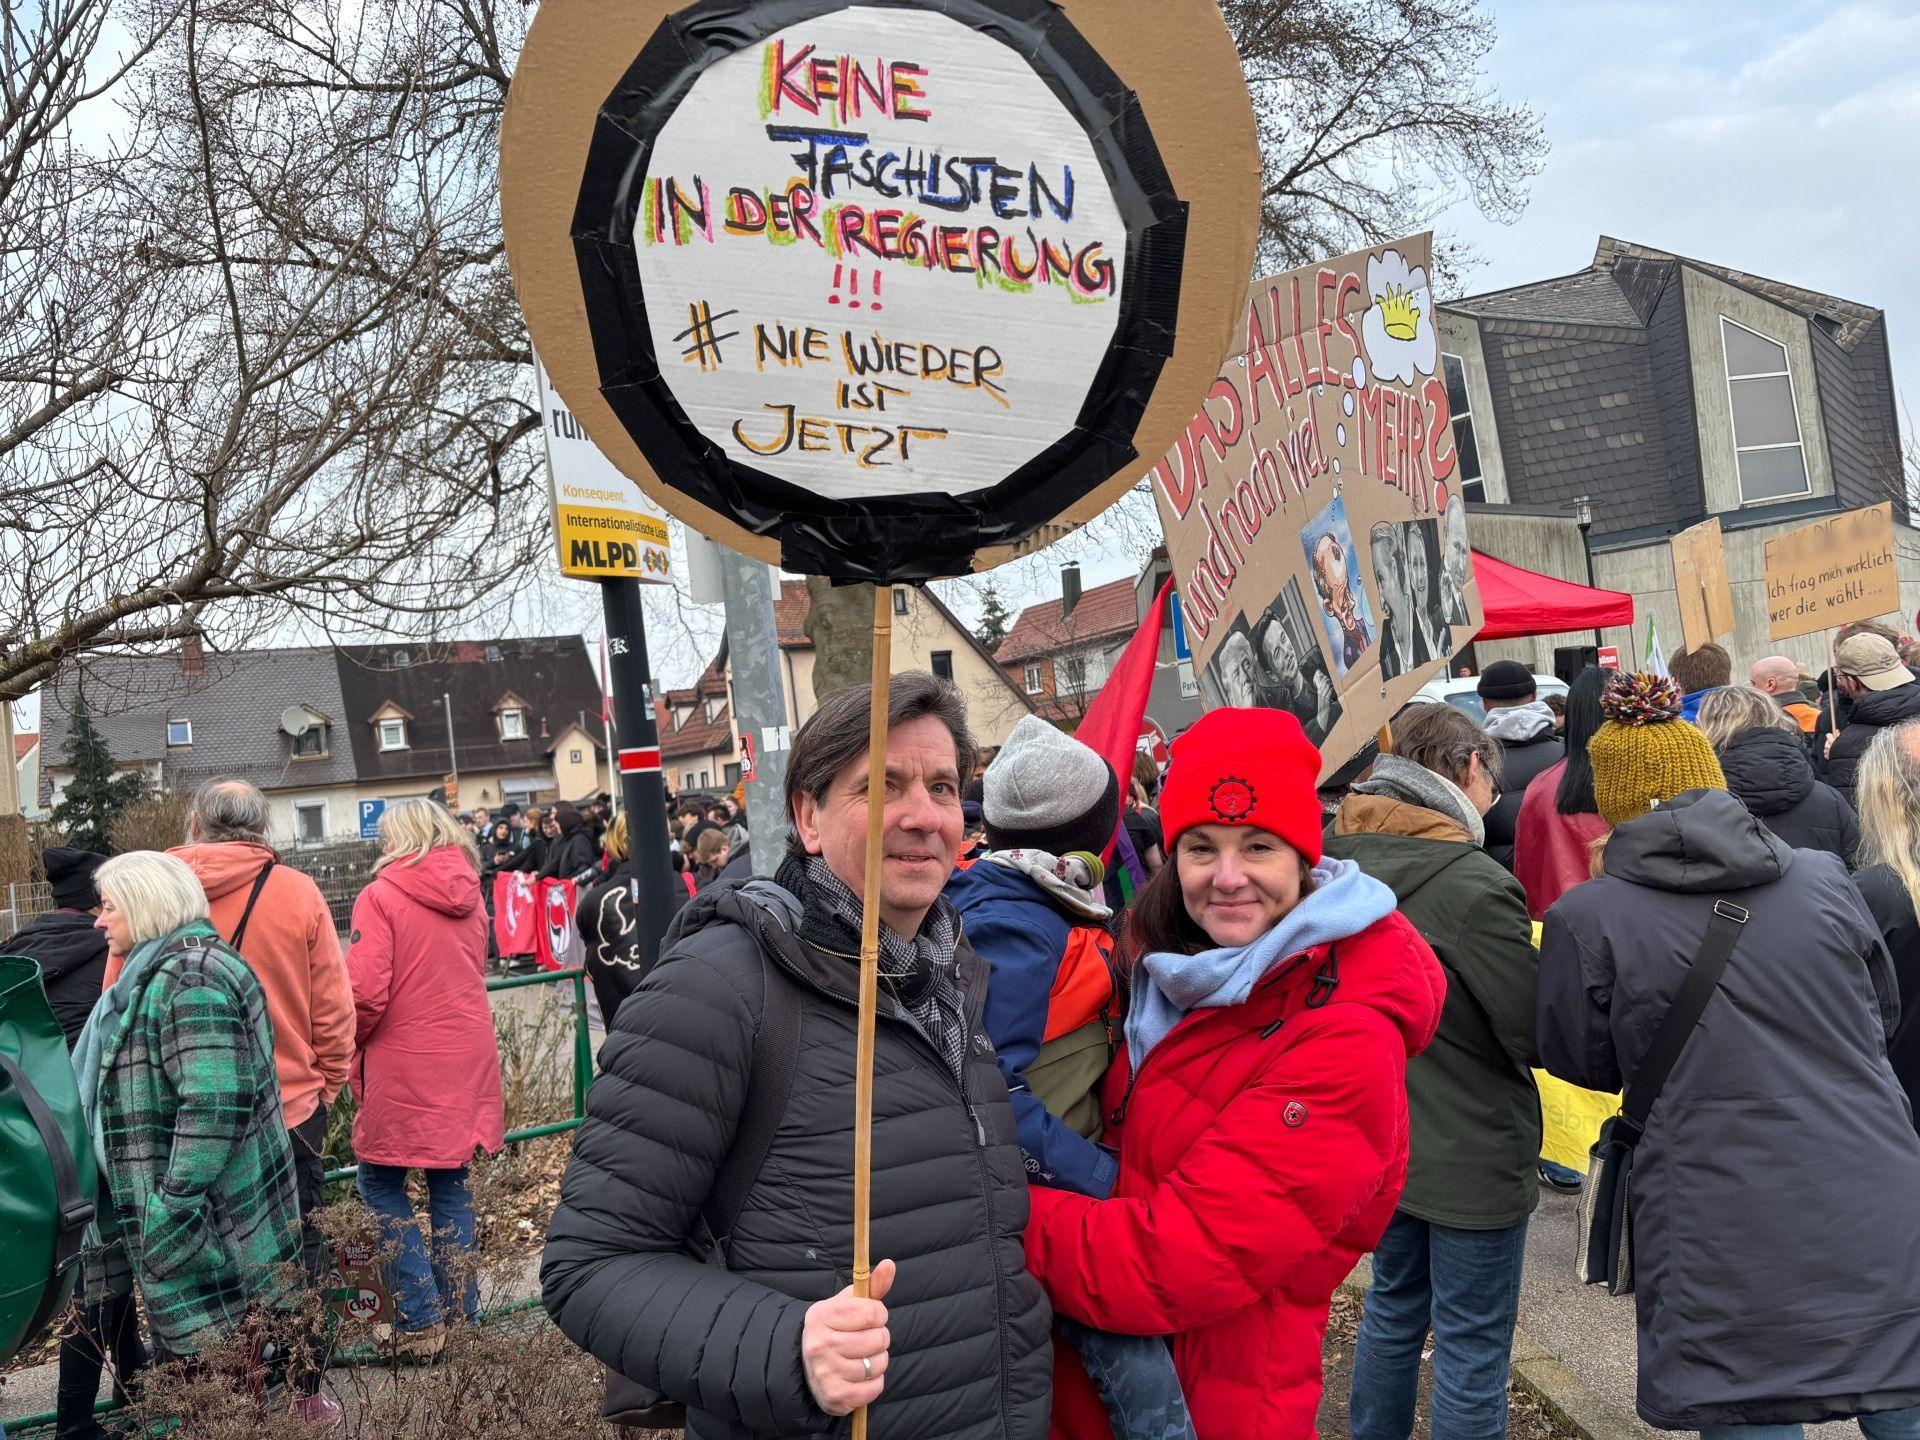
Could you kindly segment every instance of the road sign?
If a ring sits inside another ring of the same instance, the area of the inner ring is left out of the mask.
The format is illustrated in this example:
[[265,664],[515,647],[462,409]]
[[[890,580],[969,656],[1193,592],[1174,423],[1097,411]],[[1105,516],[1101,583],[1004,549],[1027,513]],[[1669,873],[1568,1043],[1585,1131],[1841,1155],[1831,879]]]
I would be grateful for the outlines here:
[[362,839],[373,840],[378,838],[378,825],[386,804],[384,799],[359,801],[359,834]]
[[1187,638],[1182,608],[1179,595],[1175,592],[1169,595],[1169,604],[1172,620],[1175,659],[1179,661],[1190,662],[1192,658]]

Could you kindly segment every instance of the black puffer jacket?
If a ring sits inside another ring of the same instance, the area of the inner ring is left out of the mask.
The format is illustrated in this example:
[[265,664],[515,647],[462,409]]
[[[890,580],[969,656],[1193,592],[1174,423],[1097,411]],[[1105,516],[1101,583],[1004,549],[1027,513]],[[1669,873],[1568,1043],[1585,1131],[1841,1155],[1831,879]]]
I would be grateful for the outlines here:
[[31,958],[41,966],[43,986],[52,1010],[71,1050],[101,993],[108,952],[106,935],[94,927],[94,916],[84,911],[61,909],[35,917],[0,945],[0,953]]
[[[661,962],[621,1007],[603,1050],[542,1262],[543,1301],[564,1333],[624,1374],[689,1405],[688,1440],[813,1436],[838,1432],[814,1403],[801,1367],[800,1340],[806,1308],[850,1283],[852,1216],[852,1083],[857,990],[855,961],[799,939],[800,904],[786,889],[762,880],[712,888],[680,911]],[[882,988],[876,1032],[871,1257],[899,1263],[888,1305],[892,1348],[884,1393],[869,1415],[873,1440],[1045,1440],[1051,1399],[1050,1308],[1023,1264],[1028,1193],[1007,1092],[980,1025],[987,973],[963,940],[956,959],[973,1041],[961,1081]],[[740,1123],[769,962],[781,966],[799,987],[800,1043],[786,1116],[734,1232],[725,1269],[690,1258],[682,1248]]]
[[1833,787],[1815,779],[1803,735],[1767,725],[1732,735],[1718,756],[1730,791],[1775,835],[1793,848],[1827,851],[1851,865],[1859,842],[1859,827],[1851,804]]
[[1859,763],[1880,731],[1920,717],[1920,681],[1913,681],[1885,691],[1868,691],[1853,698],[1849,720],[1835,737],[1827,758],[1827,780],[1850,804],[1854,804],[1854,791]]
[[1545,1068],[1576,1085],[1612,1092],[1633,1079],[1698,950],[1716,900],[1726,899],[1750,912],[1723,976],[1667,1080],[1636,1153],[1633,1179],[1639,1415],[1657,1428],[1696,1430],[1706,1425],[1811,1422],[1920,1403],[1920,1140],[1886,1051],[1901,1006],[1892,965],[1875,922],[1840,861],[1826,854],[1786,847],[1726,791],[1700,789],[1614,829],[1604,853],[1605,875],[1568,891],[1547,914],[1540,960],[1538,1039]]
[[559,839],[550,842],[545,859],[538,873],[541,878],[578,879],[598,868],[600,855],[591,834],[583,820],[575,818]]

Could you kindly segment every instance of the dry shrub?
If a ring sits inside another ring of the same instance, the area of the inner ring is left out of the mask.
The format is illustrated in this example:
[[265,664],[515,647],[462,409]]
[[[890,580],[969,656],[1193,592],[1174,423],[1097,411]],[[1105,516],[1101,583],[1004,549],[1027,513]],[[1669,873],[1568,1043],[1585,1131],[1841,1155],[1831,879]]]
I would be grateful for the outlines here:
[[115,854],[145,850],[162,851],[183,843],[190,798],[183,794],[151,794],[126,806],[112,824],[110,836]]

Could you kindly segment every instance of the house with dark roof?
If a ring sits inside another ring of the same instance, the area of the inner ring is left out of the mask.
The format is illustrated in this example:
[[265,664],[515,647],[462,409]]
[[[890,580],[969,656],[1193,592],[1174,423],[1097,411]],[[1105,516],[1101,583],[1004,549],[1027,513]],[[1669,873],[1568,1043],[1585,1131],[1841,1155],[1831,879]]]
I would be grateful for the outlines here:
[[177,654],[91,656],[84,666],[65,668],[41,691],[39,797],[51,809],[71,772],[65,761],[73,714],[82,701],[120,771],[139,770],[157,789],[187,794],[214,775],[249,779],[269,797],[273,834],[289,839],[354,833],[357,823],[357,778],[335,652],[329,648],[295,647],[207,655],[197,639],[189,639]]
[[[1566,522],[1577,499],[1589,500],[1597,582],[1635,595],[1641,619],[1639,640],[1622,630],[1603,638],[1637,655],[1651,614],[1670,649],[1682,638],[1667,538],[1712,516],[1721,521],[1738,628],[1727,642],[1740,666],[1780,649],[1809,666],[1824,665],[1824,640],[1817,635],[1775,646],[1768,641],[1763,577],[1765,540],[1834,511],[1892,502],[1901,556],[1920,563],[1920,533],[1911,529],[1884,313],[1868,305],[1604,235],[1588,267],[1574,273],[1468,297],[1440,306],[1439,333],[1462,484],[1476,546],[1503,559],[1584,581],[1584,558]],[[1907,616],[1920,604],[1920,569],[1901,591]]]
[[90,657],[85,665],[64,670],[41,692],[39,800],[50,808],[70,774],[64,760],[74,712],[83,700],[119,770],[140,770],[158,789],[185,794],[216,775],[248,779],[269,797],[271,835],[284,843],[358,834],[361,802],[424,795],[442,788],[457,770],[457,808],[584,798],[607,787],[598,683],[580,636],[447,643],[265,649],[208,655],[194,639],[173,655]]
[[338,671],[348,734],[362,797],[392,799],[431,793],[457,774],[457,807],[461,809],[587,798],[607,787],[606,750],[600,727],[601,690],[582,638],[577,635],[444,643],[347,646],[338,651]]
[[663,772],[674,793],[732,790],[741,774],[736,731],[733,726],[728,678],[721,672],[721,659],[717,658],[704,669],[692,687],[662,692],[655,702]]
[[1123,578],[1080,592],[1077,567],[1069,566],[1063,573],[1062,596],[1024,607],[995,653],[995,660],[1042,715],[1070,727],[1076,725],[1111,673],[1114,664],[1139,625],[1138,580]]

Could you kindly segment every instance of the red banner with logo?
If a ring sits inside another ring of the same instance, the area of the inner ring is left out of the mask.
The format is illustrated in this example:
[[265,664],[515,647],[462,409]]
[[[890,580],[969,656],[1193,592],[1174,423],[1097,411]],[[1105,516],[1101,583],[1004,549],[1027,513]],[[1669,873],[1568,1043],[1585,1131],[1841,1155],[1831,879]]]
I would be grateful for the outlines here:
[[494,925],[497,952],[503,956],[536,954],[538,949],[537,928],[538,883],[533,875],[523,872],[507,872],[496,875],[494,882]]
[[543,969],[556,970],[579,965],[581,958],[581,947],[575,922],[576,886],[571,879],[547,879],[539,883],[536,960]]

